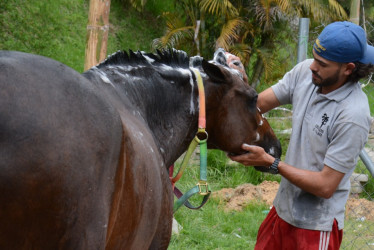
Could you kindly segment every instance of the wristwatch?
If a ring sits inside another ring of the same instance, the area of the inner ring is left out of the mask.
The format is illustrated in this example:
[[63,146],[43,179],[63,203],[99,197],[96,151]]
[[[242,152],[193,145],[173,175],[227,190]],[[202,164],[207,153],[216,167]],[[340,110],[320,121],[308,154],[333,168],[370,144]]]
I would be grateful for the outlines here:
[[269,173],[274,174],[278,174],[279,172],[278,167],[278,163],[279,165],[280,160],[279,158],[275,158],[274,162],[272,164],[269,168]]

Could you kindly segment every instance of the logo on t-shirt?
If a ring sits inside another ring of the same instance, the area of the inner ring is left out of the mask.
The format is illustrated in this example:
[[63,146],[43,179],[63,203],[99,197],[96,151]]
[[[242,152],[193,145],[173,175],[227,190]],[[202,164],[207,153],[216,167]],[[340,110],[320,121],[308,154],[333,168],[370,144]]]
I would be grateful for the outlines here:
[[321,137],[324,132],[325,131],[321,128],[327,123],[329,119],[329,118],[325,112],[322,116],[322,120],[320,125],[318,124],[316,124],[314,128],[313,129],[313,130],[317,135]]
[[322,121],[320,127],[321,129],[322,127],[322,126],[326,124],[329,119],[329,118],[325,112],[322,117]]

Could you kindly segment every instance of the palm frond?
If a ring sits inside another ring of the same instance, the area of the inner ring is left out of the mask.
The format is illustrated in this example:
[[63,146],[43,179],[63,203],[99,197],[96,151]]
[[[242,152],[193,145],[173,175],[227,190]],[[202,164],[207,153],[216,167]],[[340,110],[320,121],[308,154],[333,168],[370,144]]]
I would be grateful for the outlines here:
[[221,30],[221,33],[216,42],[216,48],[221,47],[225,49],[226,50],[230,49],[229,48],[234,42],[238,40],[239,36],[238,37],[238,32],[240,29],[244,24],[243,20],[239,18],[233,18],[235,19],[228,20],[223,26]]
[[163,15],[165,17],[166,23],[166,30],[165,35],[159,38],[154,39],[152,43],[152,47],[155,49],[159,49],[171,47],[178,47],[178,44],[185,40],[193,38],[194,32],[194,26],[185,26],[183,20],[176,15],[168,12]]
[[227,15],[232,17],[234,16],[238,16],[239,13],[235,6],[228,0],[202,0],[200,4],[200,7],[206,12],[216,15]]
[[244,22],[243,25],[241,32],[241,41],[238,42],[243,43],[247,38],[250,39],[255,37],[256,35],[256,27],[253,23],[249,22]]
[[145,3],[146,5],[147,0],[130,0],[131,5],[136,9],[136,10],[141,11],[144,9]]
[[348,17],[348,16],[343,7],[335,0],[329,0],[329,6],[332,12],[336,14],[338,18],[345,19],[349,18]]
[[252,49],[246,44],[242,43],[238,43],[231,46],[229,47],[228,52],[239,57],[244,67],[247,67],[252,53]]
[[257,58],[257,60],[261,60],[262,64],[260,64],[263,68],[263,72],[266,80],[270,75],[273,70],[274,66],[274,61],[272,60],[272,56],[271,51],[270,51],[265,48],[260,48],[256,50]]
[[314,17],[315,21],[323,22],[324,21],[330,21],[333,19],[346,19],[347,15],[342,6],[335,0],[328,0],[328,2],[324,1],[314,0],[300,0],[298,4],[300,5],[300,7],[307,11],[310,15]]
[[189,27],[185,27],[173,30],[169,32],[163,36],[159,38],[154,39],[152,42],[152,47],[153,49],[172,48],[177,48],[179,44],[187,39],[191,39],[193,36],[193,28],[194,27],[190,26]]
[[261,0],[256,3],[255,4],[255,15],[257,20],[263,28],[264,30],[268,30],[272,29],[273,25],[273,21],[274,23],[279,17],[281,13],[281,10],[276,3],[276,1],[270,0]]
[[276,0],[274,1],[279,7],[281,11],[286,13],[287,12],[292,8],[293,8],[292,4],[292,0]]

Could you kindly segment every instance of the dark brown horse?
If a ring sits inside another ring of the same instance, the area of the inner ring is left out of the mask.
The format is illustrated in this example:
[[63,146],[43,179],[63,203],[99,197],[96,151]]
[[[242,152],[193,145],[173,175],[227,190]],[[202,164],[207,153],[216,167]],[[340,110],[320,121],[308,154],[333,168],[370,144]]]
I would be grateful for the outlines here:
[[[174,50],[155,54],[118,52],[99,65],[81,74],[58,62],[44,57],[17,52],[0,51],[0,249],[167,249],[171,234],[173,196],[167,169],[186,149],[197,131],[198,113],[198,93],[195,76],[189,67],[189,59],[184,52]],[[261,146],[276,156],[280,154],[279,143],[268,124],[256,110],[256,92],[225,67],[202,60],[200,70],[204,80],[207,108],[207,118],[208,146],[236,154],[242,153],[240,146],[244,142]]]

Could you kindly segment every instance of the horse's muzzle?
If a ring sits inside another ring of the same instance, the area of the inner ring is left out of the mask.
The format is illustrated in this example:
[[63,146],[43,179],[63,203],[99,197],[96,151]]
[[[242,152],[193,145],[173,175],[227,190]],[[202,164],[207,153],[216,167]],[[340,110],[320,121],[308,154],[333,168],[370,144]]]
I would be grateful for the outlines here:
[[[275,158],[280,158],[282,154],[282,150],[281,145],[279,140],[277,140],[276,146],[273,146],[269,148],[264,148],[266,152]],[[255,169],[262,172],[269,172],[269,167],[271,166],[255,166]]]

